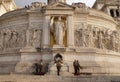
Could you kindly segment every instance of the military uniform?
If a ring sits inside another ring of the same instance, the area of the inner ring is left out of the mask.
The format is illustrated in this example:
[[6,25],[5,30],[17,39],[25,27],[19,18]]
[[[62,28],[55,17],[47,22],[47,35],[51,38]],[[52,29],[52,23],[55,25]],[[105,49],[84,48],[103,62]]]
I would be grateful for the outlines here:
[[60,71],[62,66],[61,63],[61,61],[59,59],[56,63],[57,73],[57,75],[60,75]]

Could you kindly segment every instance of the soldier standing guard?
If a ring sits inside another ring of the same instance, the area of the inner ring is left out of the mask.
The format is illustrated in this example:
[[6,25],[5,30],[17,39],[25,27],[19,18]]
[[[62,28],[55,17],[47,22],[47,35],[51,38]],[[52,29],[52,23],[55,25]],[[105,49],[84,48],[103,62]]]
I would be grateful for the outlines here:
[[40,76],[42,74],[43,62],[43,60],[41,58],[39,65],[39,70]]
[[60,71],[62,66],[62,62],[59,60],[56,61],[57,75],[59,76],[60,75]]
[[82,67],[80,65],[78,59],[77,61],[77,74],[80,74],[80,69],[82,69]]
[[33,74],[38,75],[39,73],[39,64],[38,63],[34,63],[33,67],[34,71]]
[[74,73],[76,76],[77,72],[77,60],[74,60],[73,65],[74,69]]
[[82,70],[82,68],[79,63],[78,60],[74,60],[73,65],[74,69],[74,73],[75,75],[79,75],[80,73],[80,67]]

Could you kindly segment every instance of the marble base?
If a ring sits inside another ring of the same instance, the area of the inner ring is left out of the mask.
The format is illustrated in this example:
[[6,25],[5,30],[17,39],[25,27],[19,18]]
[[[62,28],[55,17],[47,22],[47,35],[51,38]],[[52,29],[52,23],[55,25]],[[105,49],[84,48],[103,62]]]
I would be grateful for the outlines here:
[[15,73],[24,74],[32,74],[34,70],[33,71],[33,67],[32,69],[33,62],[29,63],[31,62],[20,62],[16,65],[15,69]]
[[55,61],[54,60],[55,55],[59,52],[61,55],[63,59],[63,61],[67,63],[66,65],[65,63],[61,69],[61,70],[60,74],[63,75],[71,75],[74,71],[73,62],[76,58],[78,60],[80,64],[83,68],[84,69],[80,69],[80,72],[83,74],[100,75],[115,75],[120,74],[119,67],[120,69],[119,63],[120,65],[120,54],[116,52],[105,50],[92,48],[88,48],[82,47],[84,48],[80,47],[82,48],[75,48],[71,50],[72,49],[64,48],[66,49],[62,48],[60,48],[65,50],[55,49],[57,50],[51,49],[50,53],[48,50],[44,51],[44,50],[41,52],[25,52],[25,51],[21,53],[21,57],[20,61],[17,65],[16,68],[16,72],[22,73],[26,74],[27,73],[31,74],[33,72],[29,69],[31,69],[32,64],[38,60],[42,59],[48,63],[46,64],[50,66],[48,67],[49,73],[47,74],[53,75],[57,75],[57,70],[55,65],[54,62],[50,63],[51,61]]
[[53,45],[53,49],[56,49],[65,48],[64,45]]

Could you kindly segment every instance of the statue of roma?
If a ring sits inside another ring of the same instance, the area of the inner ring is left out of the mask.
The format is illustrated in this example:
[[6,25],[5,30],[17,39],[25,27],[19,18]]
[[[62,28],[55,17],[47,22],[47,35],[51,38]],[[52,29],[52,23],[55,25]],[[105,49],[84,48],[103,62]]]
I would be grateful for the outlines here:
[[65,28],[65,23],[62,19],[61,16],[57,18],[59,19],[57,20],[56,21],[54,16],[53,16],[50,22],[50,28],[53,33],[53,37],[54,35],[56,45],[63,45],[63,39],[65,35],[66,27]]

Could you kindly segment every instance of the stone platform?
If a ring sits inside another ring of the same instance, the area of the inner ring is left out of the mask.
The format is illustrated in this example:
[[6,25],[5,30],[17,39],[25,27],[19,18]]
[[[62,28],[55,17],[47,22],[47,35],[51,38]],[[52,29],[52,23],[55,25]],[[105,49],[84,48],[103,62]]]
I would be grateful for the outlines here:
[[11,74],[13,75],[1,75],[0,78],[0,82],[120,82],[120,76],[68,76],[70,77],[66,76],[49,76],[51,75],[47,76],[48,75],[43,76],[29,75],[15,75]]

